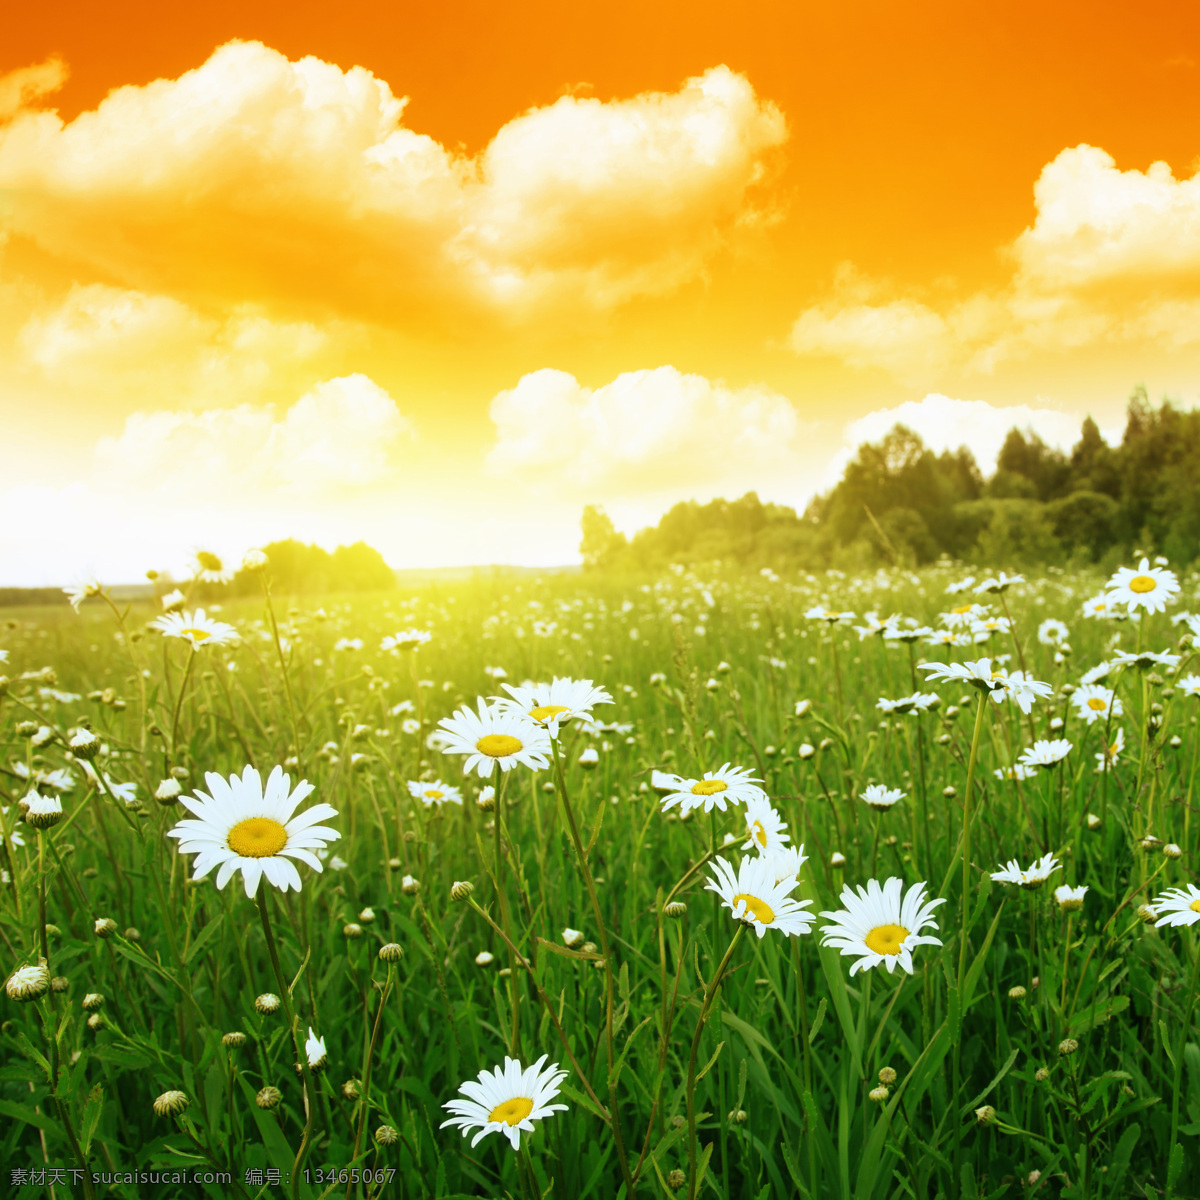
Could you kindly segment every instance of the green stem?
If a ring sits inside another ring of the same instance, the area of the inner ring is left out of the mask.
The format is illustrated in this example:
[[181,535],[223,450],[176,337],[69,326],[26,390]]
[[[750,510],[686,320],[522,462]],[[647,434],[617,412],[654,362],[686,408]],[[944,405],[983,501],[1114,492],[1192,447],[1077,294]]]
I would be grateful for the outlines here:
[[[1176,1145],[1179,1123],[1179,1100],[1184,1059],[1192,1017],[1196,1001],[1197,988],[1200,984],[1200,945],[1194,948],[1194,957],[1190,982],[1188,989],[1185,1017],[1181,1027],[1179,1043],[1175,1058],[1172,1096],[1171,1129],[1168,1151],[1168,1171],[1171,1156]],[[1168,1189],[1167,1194],[1169,1198],[1172,1189]]]

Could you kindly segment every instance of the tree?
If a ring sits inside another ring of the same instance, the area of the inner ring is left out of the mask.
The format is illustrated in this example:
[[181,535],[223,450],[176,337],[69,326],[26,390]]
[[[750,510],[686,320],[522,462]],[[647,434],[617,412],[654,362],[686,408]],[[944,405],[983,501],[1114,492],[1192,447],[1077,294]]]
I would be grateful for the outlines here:
[[582,513],[582,536],[580,550],[585,570],[595,570],[610,567],[616,557],[627,545],[627,538],[616,530],[611,520],[601,508],[587,504]]

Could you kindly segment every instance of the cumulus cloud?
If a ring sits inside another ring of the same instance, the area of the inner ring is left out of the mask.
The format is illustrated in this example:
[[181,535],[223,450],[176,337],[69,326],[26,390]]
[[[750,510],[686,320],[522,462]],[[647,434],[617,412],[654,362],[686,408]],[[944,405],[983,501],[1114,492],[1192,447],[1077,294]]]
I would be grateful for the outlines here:
[[807,460],[803,444],[810,427],[801,421],[789,399],[761,385],[734,388],[667,366],[623,374],[600,388],[587,388],[568,372],[546,369],[524,376],[514,388],[497,394],[490,407],[497,437],[486,461],[490,473],[514,480],[537,495],[571,501],[638,497],[709,498],[758,488],[768,494],[796,487],[796,469]]
[[0,186],[12,190],[9,226],[52,253],[89,264],[142,291],[250,300],[285,292],[310,302],[372,310],[445,298],[526,312],[546,300],[574,299],[601,308],[674,287],[696,274],[737,229],[762,215],[753,198],[787,132],[779,109],[759,99],[747,79],[721,66],[686,81],[678,91],[609,102],[568,96],[509,121],[477,158],[460,155],[403,125],[405,101],[363,67],[345,71],[312,57],[295,62],[259,43],[232,42],[181,78],[116,89],[95,109],[66,124],[53,112],[22,111],[0,131]]
[[68,77],[67,65],[60,59],[54,56],[42,63],[15,70],[0,76],[0,122],[7,121],[23,109],[60,89]]
[[278,419],[272,408],[243,405],[234,408],[196,412],[133,413],[119,437],[102,439],[95,452],[99,476],[110,486],[126,485],[140,493],[202,498],[220,497],[223,503],[282,490],[291,493],[316,493],[369,487],[392,480],[415,427],[385,391],[364,375],[357,374],[325,381],[306,393]]
[[1200,303],[1200,173],[1177,181],[1166,163],[1152,163],[1146,171],[1118,169],[1113,158],[1101,149],[1084,145],[1064,150],[1044,168],[1034,187],[1036,218],[1006,249],[1014,270],[1007,285],[942,304],[863,277],[846,266],[839,272],[829,298],[801,312],[791,331],[791,347],[799,353],[830,355],[858,368],[879,368],[909,383],[927,383],[951,371],[986,374],[1008,361],[1114,343],[1177,351],[1200,343],[1200,328],[1195,319]]

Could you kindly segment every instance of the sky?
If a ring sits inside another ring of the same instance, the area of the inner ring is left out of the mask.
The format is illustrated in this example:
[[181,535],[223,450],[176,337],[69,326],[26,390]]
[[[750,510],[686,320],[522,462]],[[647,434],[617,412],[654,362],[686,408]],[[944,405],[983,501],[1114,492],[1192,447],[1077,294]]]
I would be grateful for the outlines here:
[[904,420],[937,449],[968,444],[986,469],[1014,423],[1068,448],[1088,413],[1114,441],[1134,386],[1191,408],[1200,386],[1200,9],[1174,3],[828,4],[591,3],[285,4],[219,0],[189,9],[123,0],[99,6],[71,1],[9,14],[0,48],[0,585],[135,580],[149,568],[181,572],[198,548],[230,556],[282,536],[334,545],[365,538],[396,567],[576,561],[582,506],[599,503],[627,533],[654,522],[675,501],[745,494],[799,506],[835,481],[855,446]]

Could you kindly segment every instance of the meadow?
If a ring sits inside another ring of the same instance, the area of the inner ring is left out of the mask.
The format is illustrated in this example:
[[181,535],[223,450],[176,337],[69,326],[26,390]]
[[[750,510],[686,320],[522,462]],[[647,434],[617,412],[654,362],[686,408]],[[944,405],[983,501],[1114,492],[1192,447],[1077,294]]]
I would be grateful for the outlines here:
[[[1199,581],[1188,574],[1160,612],[1138,607],[1140,578],[1167,592],[1168,566],[1131,571],[1133,604],[1102,600],[1108,578],[1055,571],[1014,581],[959,569],[745,576],[714,566],[641,581],[587,576],[497,577],[345,599],[270,597],[268,562],[260,598],[222,602],[219,585],[151,606],[114,603],[98,585],[78,606],[0,612],[1,951],[9,961],[0,1032],[0,1155],[7,1194],[104,1196],[713,1197],[736,1199],[1200,1196],[1200,1045],[1193,1038],[1200,890],[1158,909],[1147,905],[1193,880],[1198,671],[1188,615]],[[846,888],[894,878],[942,904],[921,911],[871,893],[878,920],[825,943]],[[247,766],[313,785],[296,810],[327,813],[296,833],[275,796],[238,808]],[[200,790],[228,817],[207,850],[172,835]],[[486,1070],[482,1122],[460,1132],[445,1105]],[[577,702],[519,685],[558,677],[593,681],[613,702]],[[524,1069],[545,1058],[539,1085],[490,1075],[510,1054]],[[282,859],[272,838],[283,827],[305,853]]]

